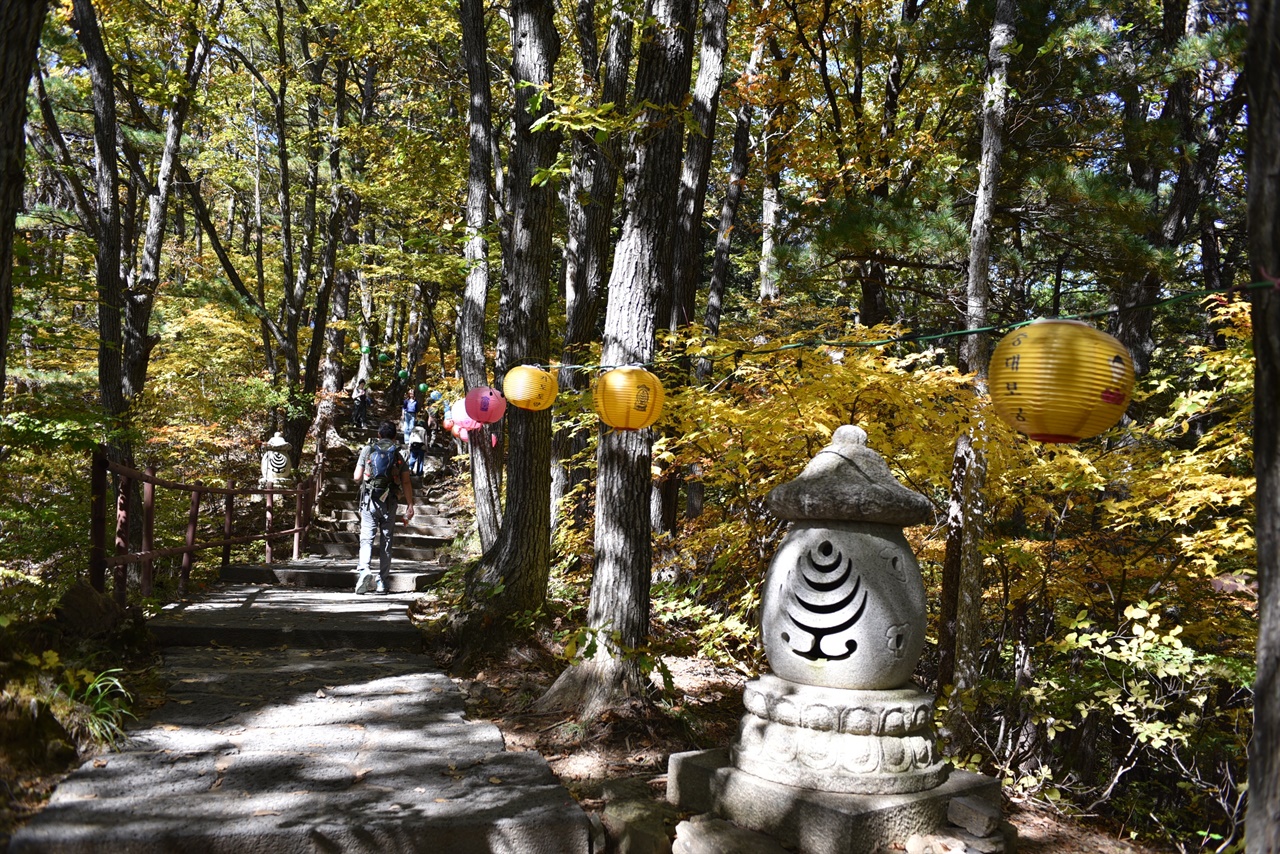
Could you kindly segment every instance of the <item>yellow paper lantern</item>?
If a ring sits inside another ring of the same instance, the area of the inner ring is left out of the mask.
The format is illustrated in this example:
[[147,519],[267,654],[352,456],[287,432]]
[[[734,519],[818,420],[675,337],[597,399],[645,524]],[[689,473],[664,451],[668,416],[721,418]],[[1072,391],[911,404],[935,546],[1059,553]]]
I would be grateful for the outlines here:
[[503,383],[503,393],[509,403],[519,408],[534,411],[540,411],[549,408],[555,400],[558,390],[556,379],[550,372],[530,366],[516,366],[506,373]]
[[989,375],[989,388],[997,414],[1006,423],[1035,440],[1046,443],[1069,443],[1099,434],[1118,422],[1130,402],[1135,377],[1131,355],[1116,338],[1078,321],[1042,319],[1007,333],[992,353]]
[[622,367],[605,372],[598,380],[593,397],[593,405],[601,420],[613,428],[624,430],[640,430],[656,422],[661,413],[665,396],[662,384],[654,374],[637,367]]

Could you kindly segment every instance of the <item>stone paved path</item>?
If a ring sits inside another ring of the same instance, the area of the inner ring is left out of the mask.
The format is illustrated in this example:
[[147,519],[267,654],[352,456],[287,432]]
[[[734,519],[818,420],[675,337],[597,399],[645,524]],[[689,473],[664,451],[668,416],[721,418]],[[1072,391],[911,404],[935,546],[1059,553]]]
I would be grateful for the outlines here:
[[411,595],[378,596],[314,590],[294,591],[256,585],[226,585],[199,602],[175,608],[152,622],[165,644],[163,675],[169,685],[167,702],[133,727],[124,748],[86,763],[58,787],[48,807],[11,839],[11,852],[433,852],[494,852],[590,854],[589,821],[537,753],[506,753],[500,732],[491,724],[465,720],[463,701],[454,684],[417,650],[417,636],[404,611]]

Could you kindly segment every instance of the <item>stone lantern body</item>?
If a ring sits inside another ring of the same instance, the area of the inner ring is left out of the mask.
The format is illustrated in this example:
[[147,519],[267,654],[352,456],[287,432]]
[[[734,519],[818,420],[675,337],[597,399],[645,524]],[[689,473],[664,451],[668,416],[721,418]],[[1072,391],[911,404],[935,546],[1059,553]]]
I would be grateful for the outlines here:
[[877,794],[921,792],[945,781],[949,768],[938,753],[932,727],[933,699],[909,682],[925,643],[926,601],[919,566],[904,537],[902,527],[932,520],[932,508],[927,499],[897,483],[883,458],[866,446],[866,432],[851,424],[837,429],[832,440],[795,480],[769,493],[769,511],[794,523],[771,564],[763,590],[762,635],[771,673],[748,684],[743,697],[747,710],[732,749],[733,765],[763,779],[819,791]]
[[287,486],[292,480],[288,453],[292,450],[291,444],[285,440],[280,432],[276,432],[266,445],[261,464],[261,474],[260,483],[262,488],[274,488]]

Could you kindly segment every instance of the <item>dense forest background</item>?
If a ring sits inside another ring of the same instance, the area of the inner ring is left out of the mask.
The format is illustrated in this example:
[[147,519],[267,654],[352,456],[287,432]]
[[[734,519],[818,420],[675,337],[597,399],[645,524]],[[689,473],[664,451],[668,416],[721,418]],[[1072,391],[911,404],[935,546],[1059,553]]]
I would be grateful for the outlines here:
[[[485,4],[359,0],[70,0],[47,7],[25,106],[21,209],[3,282],[0,520],[0,626],[40,617],[85,570],[88,452],[103,442],[118,461],[212,484],[255,480],[262,441],[281,430],[306,474],[333,446],[335,406],[359,378],[393,401],[423,383],[451,400],[523,363],[559,368],[555,412],[515,411],[469,443],[477,528],[454,629],[458,647],[481,656],[485,644],[549,626],[572,666],[543,701],[594,716],[626,696],[648,697],[664,652],[693,652],[752,672],[763,664],[755,632],[760,580],[785,527],[763,509],[766,492],[795,476],[840,424],[859,423],[902,481],[935,502],[937,523],[907,532],[926,572],[933,630],[920,679],[939,694],[940,719],[954,763],[1001,775],[1011,792],[1098,814],[1184,850],[1241,849],[1258,630],[1249,243],[1246,225],[1244,4],[1211,0],[1113,0],[694,3],[690,0]],[[1007,326],[1037,317],[1086,316],[1130,348],[1139,382],[1126,418],[1101,438],[1044,447],[1015,433],[992,414],[984,383],[989,350]],[[600,367],[647,364],[667,385],[666,414],[650,432],[598,430],[589,383]]]

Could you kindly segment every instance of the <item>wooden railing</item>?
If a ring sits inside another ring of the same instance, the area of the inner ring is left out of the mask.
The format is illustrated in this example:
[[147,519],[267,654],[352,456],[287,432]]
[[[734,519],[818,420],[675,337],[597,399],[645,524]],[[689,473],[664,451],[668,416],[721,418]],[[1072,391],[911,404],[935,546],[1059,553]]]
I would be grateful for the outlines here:
[[[229,566],[231,546],[259,540],[265,541],[265,563],[273,561],[272,540],[293,535],[293,560],[301,557],[311,520],[312,500],[316,481],[313,475],[291,489],[256,488],[212,487],[197,481],[192,485],[158,478],[154,466],[141,471],[110,461],[104,447],[98,447],[92,458],[91,536],[89,560],[89,582],[98,592],[105,592],[107,567],[113,567],[115,599],[125,605],[128,564],[139,564],[141,593],[146,597],[152,593],[154,561],[160,558],[182,555],[178,589],[181,595],[186,593],[194,552],[221,546],[223,567]],[[190,499],[184,546],[154,549],[154,502],[156,486],[189,493]],[[197,544],[196,537],[202,497],[209,494],[225,496],[223,538]],[[264,495],[265,515],[261,532],[232,537],[235,521],[235,496]],[[142,484],[142,521],[141,552],[128,553],[130,488],[133,481]],[[115,555],[106,555],[108,492],[112,472],[120,477],[116,498]],[[295,498],[294,527],[273,531],[276,496]]]

